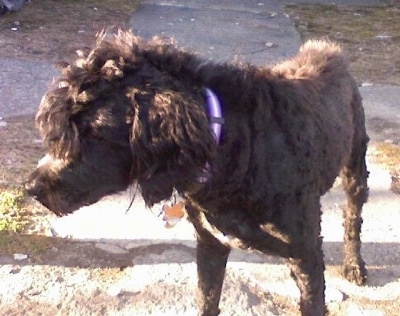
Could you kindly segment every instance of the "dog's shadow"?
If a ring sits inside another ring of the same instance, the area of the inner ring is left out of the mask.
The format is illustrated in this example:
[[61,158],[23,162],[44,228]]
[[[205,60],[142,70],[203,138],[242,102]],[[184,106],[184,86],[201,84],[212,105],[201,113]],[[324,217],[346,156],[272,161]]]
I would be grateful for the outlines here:
[[[164,240],[114,240],[103,239],[95,240],[75,240],[64,238],[19,234],[15,235],[0,235],[0,264],[27,266],[42,265],[87,268],[118,268],[122,270],[127,267],[135,265],[180,264],[194,263],[196,259],[196,243],[192,240],[181,240],[175,243]],[[400,243],[380,243],[364,242],[362,246],[362,253],[368,269],[368,286],[381,287],[398,280],[400,275]],[[278,257],[270,256],[252,251],[233,250],[229,258],[229,263],[248,263],[253,266],[257,264],[275,265],[285,265],[284,260]],[[342,260],[342,242],[324,242],[323,247],[327,269],[339,270]],[[28,257],[20,256],[14,254],[24,254]]]

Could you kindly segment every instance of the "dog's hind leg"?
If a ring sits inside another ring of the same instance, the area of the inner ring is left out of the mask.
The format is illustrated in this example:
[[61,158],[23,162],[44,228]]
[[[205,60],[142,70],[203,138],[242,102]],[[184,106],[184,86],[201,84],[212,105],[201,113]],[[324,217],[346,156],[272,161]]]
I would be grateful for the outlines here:
[[296,240],[297,247],[300,251],[295,258],[289,258],[288,262],[291,270],[291,274],[297,285],[300,291],[300,308],[302,316],[322,316],[326,314],[324,295],[325,286],[324,271],[325,267],[323,258],[322,245],[322,239],[320,236],[320,206],[318,198],[313,198],[315,199],[306,205],[310,208],[303,219],[304,227],[300,228],[302,233],[295,237],[300,239]]
[[361,256],[361,241],[360,237],[362,221],[361,214],[362,208],[368,197],[368,189],[367,182],[368,172],[366,166],[365,157],[367,146],[368,138],[365,133],[358,143],[353,144],[353,149],[349,164],[342,170],[341,175],[343,187],[347,197],[347,204],[344,209],[344,249],[343,274],[346,279],[359,285],[365,282],[367,275],[365,264]]

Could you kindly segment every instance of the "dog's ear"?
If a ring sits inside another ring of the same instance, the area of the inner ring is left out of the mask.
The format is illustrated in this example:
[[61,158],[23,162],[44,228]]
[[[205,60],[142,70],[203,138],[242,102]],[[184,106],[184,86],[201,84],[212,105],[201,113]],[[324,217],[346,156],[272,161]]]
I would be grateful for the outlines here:
[[203,105],[204,101],[201,91],[197,94],[174,91],[169,90],[161,93],[157,93],[152,96],[150,102],[139,102],[136,112],[136,118],[133,124],[132,139],[133,154],[137,161],[135,170],[140,170],[138,180],[146,203],[151,204],[170,197],[174,188],[180,188],[184,190],[187,185],[196,181],[205,168],[206,164],[211,162],[216,146],[216,142],[210,129]]
[[36,116],[36,125],[43,138],[44,143],[49,149],[51,154],[56,157],[69,158],[76,157],[80,151],[80,144],[77,126],[70,119],[70,111],[68,102],[65,98],[66,90],[65,86],[60,88],[57,88],[45,94],[41,101],[39,110]]

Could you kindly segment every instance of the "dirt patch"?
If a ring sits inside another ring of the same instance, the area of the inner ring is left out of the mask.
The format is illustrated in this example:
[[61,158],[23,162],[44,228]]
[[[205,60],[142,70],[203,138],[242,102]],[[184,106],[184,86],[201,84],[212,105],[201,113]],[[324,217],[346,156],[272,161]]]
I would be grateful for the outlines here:
[[395,193],[400,194],[400,146],[395,144],[387,143],[381,143],[376,146],[376,152],[373,156],[373,159],[378,163],[385,165],[389,170],[392,179],[391,186],[391,190]]
[[288,5],[285,9],[294,21],[303,39],[326,37],[341,44],[350,59],[352,71],[359,82],[368,82],[400,85],[400,25],[399,21],[400,11],[399,5],[375,7],[340,5],[323,5],[311,4],[309,5]]
[[[37,203],[26,197],[23,188],[23,183],[26,179],[44,153],[38,132],[35,127],[34,117],[28,116],[21,116],[8,119],[6,126],[0,127],[0,167],[0,193],[5,193],[21,195],[23,200],[13,209],[3,209],[6,205],[0,204],[0,222],[7,221],[9,225],[4,226],[17,227],[10,231],[44,234],[49,235],[49,220],[55,216],[50,214],[47,210]],[[0,234],[0,253],[4,253],[6,244],[2,242],[4,237]],[[13,253],[12,247],[13,243],[9,243],[7,247],[9,255]],[[12,216],[12,221],[7,220],[7,216]]]
[[75,1],[65,0],[31,0],[20,11],[8,13],[0,17],[0,55],[17,58],[55,63],[65,59],[73,55],[77,49],[91,45],[94,37],[100,30],[112,27],[126,27],[131,14],[139,4],[140,0],[79,0]]
[[6,126],[0,128],[0,139],[2,140],[0,144],[0,186],[9,186],[18,185],[23,182],[28,174],[36,165],[39,159],[44,153],[38,132],[36,130],[33,116],[25,116],[7,119]]

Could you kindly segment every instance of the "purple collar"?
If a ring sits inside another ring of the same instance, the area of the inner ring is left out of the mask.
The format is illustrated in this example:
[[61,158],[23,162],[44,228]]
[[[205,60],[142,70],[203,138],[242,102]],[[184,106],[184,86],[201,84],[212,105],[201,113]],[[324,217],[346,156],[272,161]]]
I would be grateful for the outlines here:
[[207,100],[206,101],[207,108],[209,113],[210,126],[212,131],[213,131],[217,144],[219,144],[221,135],[222,124],[224,123],[224,120],[222,116],[221,106],[218,98],[214,92],[210,89],[206,88],[204,88]]
[[[218,145],[220,142],[222,125],[224,122],[224,118],[223,120],[222,115],[221,106],[218,98],[216,95],[211,89],[205,88],[206,104],[209,116],[210,125],[211,129],[214,134],[215,139]],[[210,177],[210,166],[207,162],[204,168],[203,172],[197,179],[199,183],[204,183],[208,181]]]

